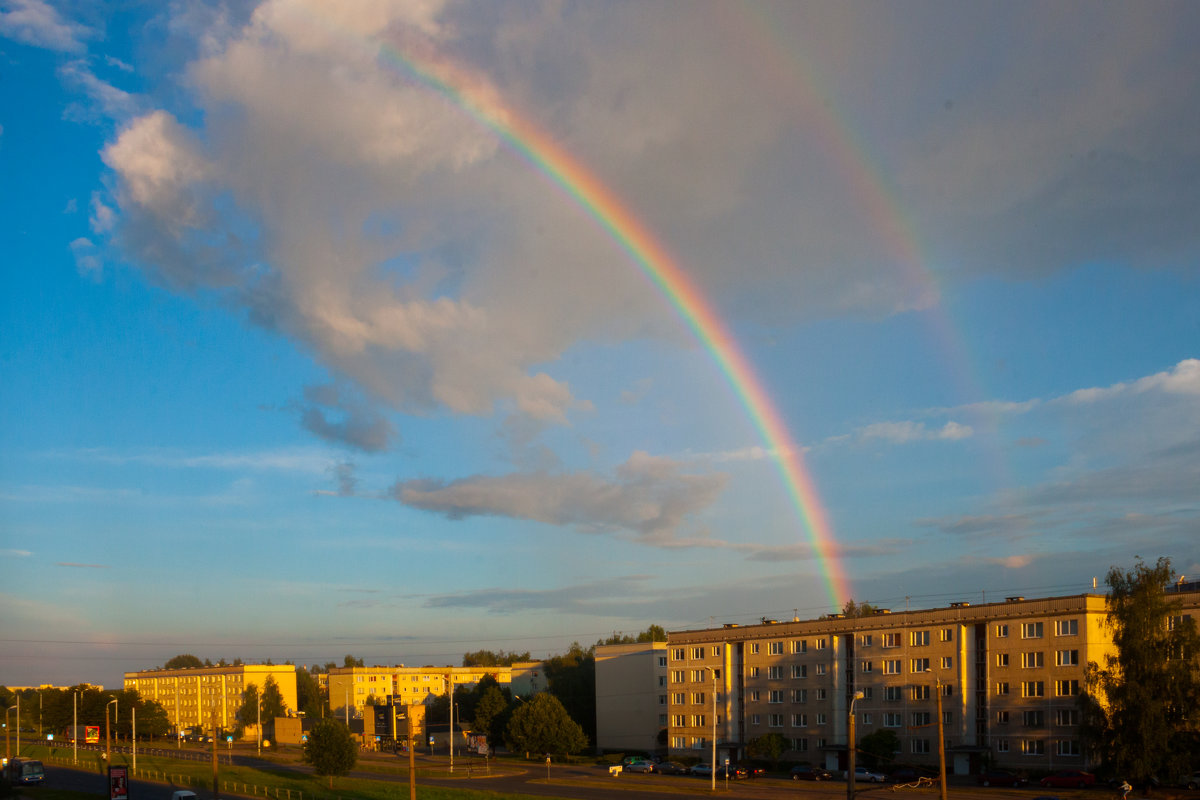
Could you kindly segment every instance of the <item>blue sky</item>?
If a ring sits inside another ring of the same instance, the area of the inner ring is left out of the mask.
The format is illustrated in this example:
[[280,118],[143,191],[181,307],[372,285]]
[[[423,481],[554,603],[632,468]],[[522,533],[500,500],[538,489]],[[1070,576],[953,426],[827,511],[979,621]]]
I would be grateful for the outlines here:
[[546,654],[656,622],[671,630],[831,611],[821,565],[763,440],[711,356],[623,250],[576,202],[474,116],[397,65],[394,52],[453,67],[465,87],[540,129],[604,182],[670,251],[730,326],[803,452],[835,537],[831,567],[847,574],[854,599],[895,608],[1085,591],[1112,566],[1167,555],[1181,574],[1200,573],[1200,57],[1189,34],[1200,28],[1196,4],[856,3],[605,3],[316,2],[108,4],[5,0],[0,3],[0,170],[4,290],[0,297],[0,555],[3,561],[0,684],[119,682],[122,671],[157,666],[176,653],[321,664],[350,652],[376,664],[452,663],[479,647]]

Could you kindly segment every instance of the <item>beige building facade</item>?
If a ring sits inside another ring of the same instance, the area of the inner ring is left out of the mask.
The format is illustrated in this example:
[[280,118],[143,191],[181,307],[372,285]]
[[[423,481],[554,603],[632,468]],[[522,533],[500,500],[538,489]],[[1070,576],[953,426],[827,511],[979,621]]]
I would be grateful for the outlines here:
[[658,734],[668,727],[668,658],[666,641],[634,644],[600,645],[595,646],[595,673],[597,745],[601,750],[651,753],[662,749]]
[[[1105,597],[1099,593],[1031,600],[1016,597],[989,604],[956,603],[944,608],[846,618],[842,616],[678,632],[668,634],[668,687],[669,745],[671,754],[707,758],[715,735],[719,759],[743,757],[748,741],[775,732],[789,741],[784,758],[842,770],[846,766],[849,700],[862,691],[854,706],[857,740],[882,728],[894,731],[901,741],[897,763],[937,765],[938,697],[950,771],[963,775],[988,764],[1029,771],[1088,767],[1080,745],[1078,699],[1088,661],[1100,663],[1114,650],[1105,627]],[[1200,591],[1179,594],[1190,614],[1200,610]]]
[[219,729],[232,730],[236,725],[236,714],[241,705],[243,691],[254,685],[261,693],[268,677],[274,678],[286,708],[294,713],[297,708],[296,666],[291,665],[228,665],[222,666],[170,670],[162,669],[124,673],[124,689],[135,689],[143,700],[155,700],[162,705],[174,730],[180,732],[192,727],[212,728],[214,718]]

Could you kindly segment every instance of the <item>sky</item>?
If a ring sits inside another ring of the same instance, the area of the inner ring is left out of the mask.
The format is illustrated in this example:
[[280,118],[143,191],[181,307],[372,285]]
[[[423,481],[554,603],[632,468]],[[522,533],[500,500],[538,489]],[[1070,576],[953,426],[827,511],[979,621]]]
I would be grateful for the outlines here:
[[1061,2],[469,2],[410,0],[119,3],[0,0],[0,563],[0,685],[120,683],[122,672],[157,667],[176,654],[319,665],[352,654],[371,664],[456,664],[474,649],[529,651],[535,659],[655,624],[677,630],[831,613],[848,599],[898,609],[1102,590],[1107,571],[1169,556],[1178,574],[1200,575],[1200,55],[1200,4]]

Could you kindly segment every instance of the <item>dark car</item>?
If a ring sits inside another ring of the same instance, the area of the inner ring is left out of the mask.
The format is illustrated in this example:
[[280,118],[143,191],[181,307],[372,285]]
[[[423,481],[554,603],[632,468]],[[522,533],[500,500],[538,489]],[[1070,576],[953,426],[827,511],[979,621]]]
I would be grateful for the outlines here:
[[717,779],[730,779],[735,780],[747,778],[747,771],[738,765],[727,765],[723,764],[718,766],[716,773]]
[[1023,776],[1011,772],[1000,770],[988,771],[977,776],[977,783],[981,786],[994,786],[1017,787],[1023,786],[1028,784],[1028,779]]
[[685,775],[689,774],[688,768],[683,765],[676,762],[666,761],[655,765],[653,771],[658,774],[675,775]]
[[763,776],[766,773],[764,768],[748,764],[739,764],[738,767],[746,773],[746,777],[751,778],[755,778]]
[[1080,770],[1065,770],[1053,774],[1044,778],[1039,782],[1042,787],[1051,788],[1085,788],[1091,786],[1096,782],[1093,774]]
[[1200,771],[1195,771],[1189,778],[1185,778],[1181,783],[1189,790],[1194,790],[1200,787]]
[[790,772],[792,780],[801,780],[824,781],[831,780],[833,777],[832,773],[820,767],[805,765],[799,765],[792,768]]

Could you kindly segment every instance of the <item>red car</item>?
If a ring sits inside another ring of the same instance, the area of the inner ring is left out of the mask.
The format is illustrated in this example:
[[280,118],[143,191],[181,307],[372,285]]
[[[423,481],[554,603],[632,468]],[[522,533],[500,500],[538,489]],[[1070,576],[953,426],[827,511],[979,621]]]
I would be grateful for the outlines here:
[[1095,775],[1079,770],[1065,770],[1041,779],[1040,786],[1048,788],[1086,788],[1092,786],[1095,782]]

